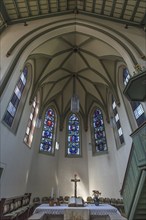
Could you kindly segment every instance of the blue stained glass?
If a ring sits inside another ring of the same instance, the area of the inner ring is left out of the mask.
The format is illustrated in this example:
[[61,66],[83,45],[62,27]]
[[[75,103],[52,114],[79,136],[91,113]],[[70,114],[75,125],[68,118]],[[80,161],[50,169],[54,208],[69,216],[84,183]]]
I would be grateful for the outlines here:
[[19,100],[21,97],[21,92],[18,87],[17,85],[15,89],[15,93],[17,96]]
[[42,133],[42,137],[40,147],[40,151],[43,152],[47,152],[51,154],[53,151],[53,138],[55,126],[55,114],[53,110],[54,109],[49,108],[46,112],[45,116],[44,125]]
[[23,72],[24,77],[27,78],[27,75],[28,71],[27,67],[24,67]]
[[96,152],[100,152],[107,151],[107,146],[105,134],[104,124],[103,119],[102,112],[98,109],[96,109],[93,114],[92,120],[93,122],[94,137],[95,143],[95,150]]
[[23,74],[23,79],[25,82],[26,85],[28,71],[27,68],[28,67],[24,67],[23,73],[21,74],[17,83],[11,99],[8,105],[7,110],[5,114],[4,119],[3,119],[8,126],[11,127],[13,123],[14,117],[15,119],[16,112],[20,102],[21,96],[22,98],[22,93],[25,87],[25,85],[22,85],[22,87],[20,90],[20,82]]
[[11,103],[13,104],[16,109],[17,109],[18,104],[19,106],[19,101],[20,101],[16,95],[15,93],[14,93],[11,99]]
[[67,154],[70,155],[80,155],[80,134],[79,130],[80,130],[79,120],[77,116],[75,115],[77,114],[73,114],[69,117],[68,124],[68,139],[67,137],[68,145]]
[[126,67],[123,71],[123,82],[125,86],[126,86],[130,78],[130,76],[129,72],[127,68]]
[[[21,94],[22,93],[26,83],[26,79],[24,75],[22,74],[20,79],[19,80],[17,85],[19,90],[20,90]],[[23,76],[23,77],[22,78],[22,76]],[[23,81],[22,82],[22,80],[23,80]]]
[[13,122],[13,116],[7,111],[4,118],[5,123],[9,125],[11,128],[11,126]]

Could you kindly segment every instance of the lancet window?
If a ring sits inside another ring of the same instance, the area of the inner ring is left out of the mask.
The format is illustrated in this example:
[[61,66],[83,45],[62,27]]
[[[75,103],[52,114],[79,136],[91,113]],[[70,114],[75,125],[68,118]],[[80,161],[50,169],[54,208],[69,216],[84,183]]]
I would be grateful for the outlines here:
[[54,154],[55,142],[55,137],[56,121],[56,116],[55,111],[51,108],[50,108],[46,111],[45,115],[44,124],[43,128],[41,141],[40,146],[40,152],[49,154],[51,154],[49,155]]
[[73,113],[73,114],[70,115],[68,119],[67,126],[67,152],[67,156],[80,156],[81,154],[81,146],[80,129],[80,123],[79,119],[77,115]]
[[125,143],[124,142],[124,138],[122,129],[120,120],[119,115],[117,110],[117,106],[115,101],[113,97],[112,98],[112,106],[114,117],[115,124],[117,129],[118,136],[121,144]]
[[13,124],[15,116],[16,116],[16,113],[19,106],[22,95],[27,82],[28,71],[27,67],[24,67],[23,72],[21,74],[17,83],[14,91],[10,101],[9,103],[5,114],[3,120],[6,125],[11,128]]
[[31,147],[32,142],[33,140],[33,136],[35,128],[37,116],[38,114],[38,109],[39,111],[38,106],[37,98],[35,97],[33,102],[31,111],[27,127],[25,134],[24,141],[27,146]]
[[98,108],[96,109],[95,109],[92,115],[92,135],[94,142],[93,147],[94,145],[93,154],[95,154],[101,152],[105,152],[109,149],[107,149],[107,144],[105,130],[104,124],[102,111]]
[[124,138],[123,131],[121,125],[120,118],[118,112],[116,103],[113,97],[112,98],[112,107],[114,116],[114,120],[116,127],[116,128],[120,142],[120,144],[123,144],[124,142]]

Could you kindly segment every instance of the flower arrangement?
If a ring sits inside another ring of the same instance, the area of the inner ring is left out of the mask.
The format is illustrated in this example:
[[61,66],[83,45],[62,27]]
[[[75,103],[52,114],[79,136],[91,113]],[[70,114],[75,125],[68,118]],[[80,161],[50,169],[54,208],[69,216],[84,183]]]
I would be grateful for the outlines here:
[[93,190],[93,195],[98,197],[100,197],[98,196],[102,194],[97,190]]

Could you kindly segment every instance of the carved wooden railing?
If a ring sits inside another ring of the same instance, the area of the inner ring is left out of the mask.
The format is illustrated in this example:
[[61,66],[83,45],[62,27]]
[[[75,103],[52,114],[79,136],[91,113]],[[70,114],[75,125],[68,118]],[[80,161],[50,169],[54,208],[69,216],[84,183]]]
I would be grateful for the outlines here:
[[123,197],[124,205],[126,214],[129,220],[134,219],[134,214],[135,214],[138,203],[144,184],[146,180],[146,122],[144,122],[140,127],[131,134],[131,136],[133,140],[133,144],[131,150],[129,159],[125,176],[122,188],[121,193]]

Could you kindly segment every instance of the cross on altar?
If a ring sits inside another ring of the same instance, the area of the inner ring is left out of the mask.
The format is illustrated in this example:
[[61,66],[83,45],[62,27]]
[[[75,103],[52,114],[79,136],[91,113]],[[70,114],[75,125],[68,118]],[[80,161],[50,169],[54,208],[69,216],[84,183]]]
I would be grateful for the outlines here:
[[71,179],[71,181],[75,183],[74,193],[74,197],[77,198],[77,182],[80,182],[80,179],[75,178],[77,177],[76,173],[74,176],[74,179]]

